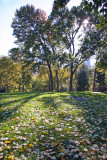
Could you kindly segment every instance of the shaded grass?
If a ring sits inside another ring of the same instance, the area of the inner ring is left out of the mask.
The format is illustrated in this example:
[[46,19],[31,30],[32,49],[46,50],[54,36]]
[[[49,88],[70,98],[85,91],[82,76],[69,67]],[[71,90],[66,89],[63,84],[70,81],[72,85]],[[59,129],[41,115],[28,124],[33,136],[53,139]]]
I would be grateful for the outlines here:
[[0,155],[2,159],[13,159],[24,157],[26,159],[70,159],[104,159],[106,155],[106,148],[107,134],[106,130],[107,122],[106,116],[107,106],[107,95],[102,93],[82,92],[70,92],[52,93],[35,92],[31,93],[20,93],[0,94],[0,139],[1,143],[0,148]]

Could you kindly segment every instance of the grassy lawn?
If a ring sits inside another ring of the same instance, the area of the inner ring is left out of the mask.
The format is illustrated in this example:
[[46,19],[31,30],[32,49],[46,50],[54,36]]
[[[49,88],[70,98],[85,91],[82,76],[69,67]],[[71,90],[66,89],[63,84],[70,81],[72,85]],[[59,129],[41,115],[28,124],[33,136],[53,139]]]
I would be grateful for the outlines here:
[[36,92],[34,93],[20,93],[0,94],[0,159],[7,160],[5,159],[14,160],[80,160],[84,159],[89,160],[106,160],[107,138],[107,101],[107,94],[100,93],[84,92],[67,92],[55,93],[57,92],[49,93]]

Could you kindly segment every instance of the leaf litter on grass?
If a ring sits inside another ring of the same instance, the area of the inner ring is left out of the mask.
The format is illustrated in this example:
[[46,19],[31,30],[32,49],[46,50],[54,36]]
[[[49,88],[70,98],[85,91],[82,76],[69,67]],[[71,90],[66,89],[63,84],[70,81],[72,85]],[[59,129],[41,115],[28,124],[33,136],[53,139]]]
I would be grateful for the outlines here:
[[[52,160],[64,160],[79,159],[77,160],[86,159],[106,159],[106,144],[107,140],[106,133],[106,106],[107,104],[105,100],[106,96],[101,100],[97,99],[93,103],[92,97],[94,100],[94,95],[90,92],[85,95],[83,91],[80,96],[80,93],[70,92],[72,93],[55,93],[47,94],[45,93],[39,96],[34,96],[34,93],[24,95],[22,94],[22,98],[19,97],[20,101],[15,103],[15,97],[18,101],[18,96],[14,97],[13,102],[11,97],[11,103],[5,102],[5,98],[1,99],[1,111],[0,116],[5,118],[0,119],[0,159],[13,159],[18,160],[25,159]],[[7,114],[11,111],[10,115]],[[81,98],[75,98],[79,96]],[[6,100],[9,98],[8,95]],[[31,97],[33,98],[28,98],[28,96]]]

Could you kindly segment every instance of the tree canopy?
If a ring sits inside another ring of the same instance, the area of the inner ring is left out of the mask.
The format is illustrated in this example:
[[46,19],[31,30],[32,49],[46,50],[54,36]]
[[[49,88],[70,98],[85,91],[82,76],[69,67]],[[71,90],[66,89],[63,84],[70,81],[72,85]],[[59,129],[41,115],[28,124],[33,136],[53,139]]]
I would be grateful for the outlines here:
[[[13,34],[16,38],[15,44],[16,43],[18,48],[13,48],[9,51],[9,55],[11,59],[20,64],[22,71],[22,79],[21,85],[27,85],[27,81],[30,82],[30,73],[36,72],[38,74],[37,78],[33,84],[38,83],[38,79],[41,79],[39,75],[43,78],[44,76],[47,80],[42,82],[49,88],[49,91],[53,91],[55,88],[58,92],[60,89],[58,88],[63,88],[61,81],[69,81],[69,90],[71,91],[73,88],[73,81],[76,72],[79,66],[93,55],[96,55],[97,61],[97,67],[102,68],[105,72],[106,64],[106,60],[104,64],[102,62],[106,56],[106,26],[100,27],[100,21],[99,14],[95,14],[94,10],[89,13],[84,7],[84,5],[86,9],[86,4],[85,0],[80,6],[69,9],[65,6],[68,2],[68,0],[64,1],[55,0],[55,4],[53,5],[60,6],[60,4],[62,9],[54,8],[51,14],[47,17],[45,12],[40,9],[35,9],[34,5],[29,5],[23,6],[15,11],[15,16],[12,23]],[[61,72],[66,69],[68,70],[66,74],[69,77],[65,80],[61,80],[60,76]],[[106,13],[100,12],[100,17]],[[26,73],[28,69],[29,73],[26,79]],[[85,21],[89,21],[86,24]],[[43,72],[41,71],[43,68]]]

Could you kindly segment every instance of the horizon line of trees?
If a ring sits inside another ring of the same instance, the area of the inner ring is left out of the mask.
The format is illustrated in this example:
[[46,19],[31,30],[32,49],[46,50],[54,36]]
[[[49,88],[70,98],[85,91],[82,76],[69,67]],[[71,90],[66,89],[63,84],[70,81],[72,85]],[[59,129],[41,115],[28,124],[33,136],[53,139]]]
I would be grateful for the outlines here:
[[[0,92],[23,92],[28,91],[26,92],[43,91],[50,91],[49,74],[49,72],[47,66],[40,66],[37,73],[35,74],[32,72],[30,66],[22,66],[17,62],[15,62],[8,57],[1,57],[0,60]],[[104,89],[106,92],[107,76],[107,72],[105,73],[100,72],[96,71],[96,75],[94,75],[94,68],[90,68],[84,63],[80,65],[77,70],[73,77],[73,90],[76,91],[93,91],[93,90],[94,80],[95,82],[95,89],[94,91],[99,91],[104,92]],[[52,68],[53,82],[53,91],[68,91],[69,89],[69,79],[70,71],[69,67],[64,68],[60,68],[58,72],[58,77],[57,76],[53,66]],[[57,79],[57,77],[58,78],[58,82]],[[95,77],[95,81],[94,79]]]

